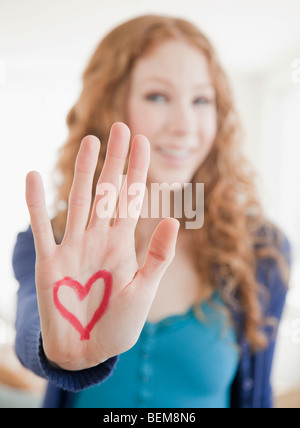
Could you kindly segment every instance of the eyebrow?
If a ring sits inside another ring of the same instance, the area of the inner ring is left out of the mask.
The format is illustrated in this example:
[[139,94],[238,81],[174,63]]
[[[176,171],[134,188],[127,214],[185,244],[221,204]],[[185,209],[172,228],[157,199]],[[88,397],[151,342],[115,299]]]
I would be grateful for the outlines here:
[[[156,82],[165,84],[169,86],[172,86],[172,82],[171,82],[168,80],[158,76],[154,76],[152,77],[148,77],[142,80],[141,83],[148,83]],[[199,89],[208,88],[214,89],[214,87],[212,83],[208,82],[204,82],[195,85],[195,89]]]

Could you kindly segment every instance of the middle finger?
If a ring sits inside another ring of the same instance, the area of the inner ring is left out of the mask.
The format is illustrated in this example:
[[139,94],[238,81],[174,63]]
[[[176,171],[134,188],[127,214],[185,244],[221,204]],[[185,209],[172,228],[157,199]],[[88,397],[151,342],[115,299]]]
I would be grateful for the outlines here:
[[123,123],[117,122],[112,125],[110,133],[104,165],[97,184],[95,198],[90,223],[91,227],[98,225],[109,224],[110,220],[109,216],[106,217],[106,212],[100,213],[98,209],[101,203],[101,199],[104,198],[105,189],[106,190],[112,189],[111,195],[108,193],[105,198],[105,203],[109,203],[115,209],[116,204],[119,191],[120,179],[122,176],[128,152],[130,140],[130,132],[128,127]]

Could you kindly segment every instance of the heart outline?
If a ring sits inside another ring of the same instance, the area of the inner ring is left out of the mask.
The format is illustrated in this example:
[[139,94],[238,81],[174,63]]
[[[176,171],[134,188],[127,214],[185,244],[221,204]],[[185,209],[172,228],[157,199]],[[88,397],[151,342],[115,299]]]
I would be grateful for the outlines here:
[[[63,317],[81,334],[80,339],[81,341],[90,339],[90,333],[96,324],[101,318],[107,310],[112,288],[112,276],[110,272],[106,270],[100,270],[90,277],[84,286],[79,282],[70,277],[66,277],[56,282],[53,291],[53,298],[55,306]],[[58,297],[58,291],[61,286],[67,286],[75,291],[79,300],[81,301],[85,299],[89,293],[94,282],[101,278],[104,280],[104,293],[101,301],[92,318],[86,326],[84,327],[77,317],[64,306],[60,301]]]

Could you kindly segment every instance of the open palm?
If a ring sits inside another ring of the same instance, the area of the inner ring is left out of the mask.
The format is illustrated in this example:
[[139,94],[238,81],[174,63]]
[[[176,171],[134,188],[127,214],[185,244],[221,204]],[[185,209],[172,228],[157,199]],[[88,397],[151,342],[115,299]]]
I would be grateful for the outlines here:
[[[28,174],[26,180],[26,198],[30,216],[36,251],[36,285],[43,343],[45,354],[50,361],[67,370],[78,370],[94,366],[129,349],[136,343],[145,321],[160,281],[165,271],[173,259],[178,229],[178,221],[170,218],[161,221],[152,235],[144,264],[139,267],[136,259],[134,235],[138,217],[120,216],[118,211],[113,222],[110,218],[101,218],[97,213],[97,206],[103,195],[96,195],[90,219],[89,215],[91,206],[91,190],[101,142],[95,137],[88,136],[83,139],[76,159],[74,179],[70,193],[67,223],[63,240],[58,246],[55,242],[50,221],[46,209],[43,185],[40,175],[33,171]],[[109,183],[119,189],[119,176],[122,175],[129,148],[130,136],[128,127],[121,123],[115,123],[111,129],[105,161],[98,185]],[[125,185],[121,189],[119,196],[119,208],[126,205],[130,197],[127,190],[133,182],[145,184],[150,154],[149,141],[142,135],[135,137],[132,143]]]

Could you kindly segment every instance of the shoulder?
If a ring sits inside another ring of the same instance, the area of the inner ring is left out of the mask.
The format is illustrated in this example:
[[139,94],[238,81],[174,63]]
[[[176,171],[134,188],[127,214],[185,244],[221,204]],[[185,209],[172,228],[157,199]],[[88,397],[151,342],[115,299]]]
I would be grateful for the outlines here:
[[290,266],[291,266],[291,245],[288,239],[281,229],[271,223],[266,221],[257,231],[254,235],[254,239],[255,243],[254,248],[257,260],[257,264],[258,268],[268,270],[266,271],[276,270],[281,273],[283,281],[288,283]]
[[15,249],[19,250],[23,248],[34,248],[34,240],[32,230],[30,224],[29,226],[26,230],[19,233],[18,234],[16,238],[16,240]]
[[288,239],[282,230],[274,224],[268,221],[265,221],[254,234],[255,244],[255,248],[257,251],[269,249],[279,253],[290,263],[291,253],[291,247],[290,243]]
[[30,225],[27,230],[19,233],[17,236],[16,241],[13,252],[12,262],[15,275],[17,279],[23,273],[31,266],[35,264],[35,251],[34,240],[32,232]]
[[286,294],[288,290],[291,262],[291,246],[289,241],[285,234],[276,226],[267,221],[257,232],[255,236],[255,251],[257,258],[257,280],[263,287],[263,289],[266,293],[262,299],[265,313],[280,318],[284,303]]

